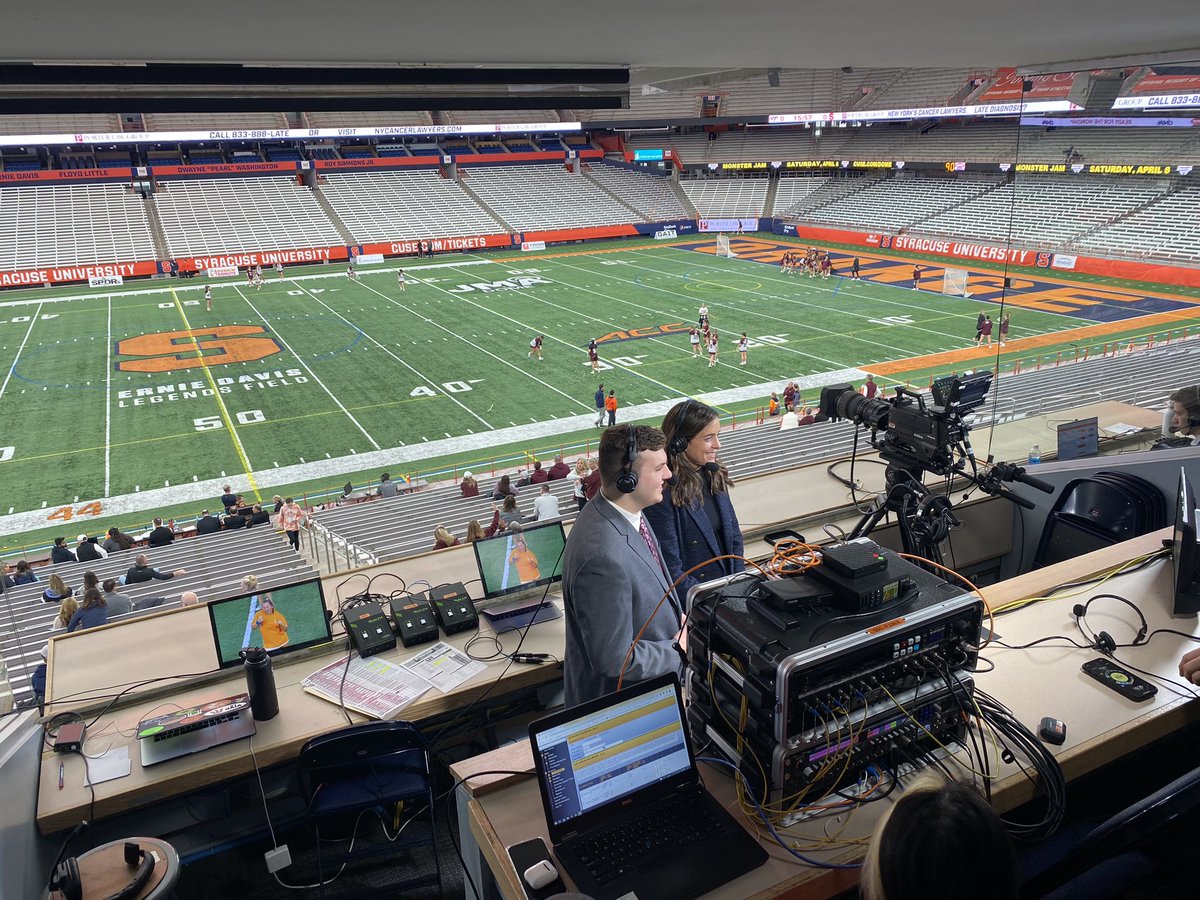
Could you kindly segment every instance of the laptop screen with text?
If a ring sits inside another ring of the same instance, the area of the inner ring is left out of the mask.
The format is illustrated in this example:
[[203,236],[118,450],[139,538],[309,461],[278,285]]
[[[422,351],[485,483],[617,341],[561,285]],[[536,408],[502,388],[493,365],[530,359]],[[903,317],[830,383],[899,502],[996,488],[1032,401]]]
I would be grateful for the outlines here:
[[551,821],[556,827],[651,785],[693,769],[674,683],[665,683],[647,692],[612,695],[612,704],[532,734]]

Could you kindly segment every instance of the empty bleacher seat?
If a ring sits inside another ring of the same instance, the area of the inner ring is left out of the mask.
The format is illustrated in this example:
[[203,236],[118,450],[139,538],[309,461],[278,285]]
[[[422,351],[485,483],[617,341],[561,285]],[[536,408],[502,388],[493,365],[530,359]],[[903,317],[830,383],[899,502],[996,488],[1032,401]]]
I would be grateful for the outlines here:
[[372,241],[499,233],[504,229],[454,182],[441,177],[437,171],[397,172],[330,174],[320,188],[322,193],[357,240]]
[[618,203],[591,181],[556,164],[539,165],[473,166],[467,169],[466,185],[511,226],[519,230],[565,228],[624,223],[635,218],[630,210]]

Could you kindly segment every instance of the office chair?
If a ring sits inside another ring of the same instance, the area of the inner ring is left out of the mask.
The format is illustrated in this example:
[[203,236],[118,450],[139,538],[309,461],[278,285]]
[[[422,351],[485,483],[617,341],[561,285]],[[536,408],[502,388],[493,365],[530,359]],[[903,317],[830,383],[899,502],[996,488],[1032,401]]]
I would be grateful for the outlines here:
[[[417,728],[409,722],[379,721],[357,725],[311,739],[302,747],[298,761],[298,776],[310,829],[316,837],[318,882],[325,884],[325,865],[336,866],[363,859],[382,857],[410,847],[429,846],[434,860],[434,872],[419,874],[379,887],[378,892],[393,892],[398,888],[440,884],[430,757],[427,743]],[[322,840],[348,839],[359,830],[360,817],[370,810],[378,815],[388,842],[357,850],[352,843],[347,851],[328,861],[322,859]],[[322,824],[339,830],[339,838],[321,837]],[[429,813],[428,829],[417,828],[423,823],[408,823],[425,812]],[[402,820],[401,829],[392,841],[389,831]]]
[[1142,852],[1162,831],[1181,818],[1200,810],[1200,768],[1196,768],[1101,823],[1063,856],[1039,871],[1026,875],[1021,890],[1021,898],[1044,898],[1048,900],[1104,900],[1156,870],[1157,864],[1149,854]]

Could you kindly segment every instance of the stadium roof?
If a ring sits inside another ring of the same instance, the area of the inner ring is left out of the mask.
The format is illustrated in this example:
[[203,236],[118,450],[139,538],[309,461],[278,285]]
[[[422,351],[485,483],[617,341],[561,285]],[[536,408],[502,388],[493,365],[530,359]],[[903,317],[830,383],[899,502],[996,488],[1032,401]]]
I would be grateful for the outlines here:
[[754,67],[930,66],[1064,68],[1063,62],[1090,68],[1112,60],[1166,53],[1163,63],[1200,58],[1200,7],[1195,0],[997,0],[988,4],[945,0],[842,0],[823,4],[777,0],[608,0],[591,3],[532,0],[505,3],[483,0],[419,4],[402,0],[345,0],[341,2],[213,0],[187,5],[128,2],[83,3],[19,4],[6,11],[0,37],[0,62],[132,61],[363,65],[388,64],[628,65],[663,67]]

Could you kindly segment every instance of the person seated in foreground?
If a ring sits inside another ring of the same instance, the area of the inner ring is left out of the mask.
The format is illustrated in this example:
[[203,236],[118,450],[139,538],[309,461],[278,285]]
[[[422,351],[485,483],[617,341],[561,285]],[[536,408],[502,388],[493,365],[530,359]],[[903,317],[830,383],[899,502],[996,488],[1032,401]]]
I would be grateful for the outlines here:
[[973,787],[952,782],[926,772],[909,783],[877,825],[863,863],[860,888],[862,900],[920,900],[968,896],[974,900],[1016,900],[1020,883],[1014,847],[998,814]]
[[435,542],[433,548],[435,550],[456,546],[460,543],[458,538],[442,525],[435,526],[434,532]]
[[132,598],[128,595],[117,592],[118,580],[109,578],[102,583],[102,595],[105,601],[110,618],[131,612],[133,608]]
[[535,520],[541,521],[558,517],[561,513],[558,498],[551,492],[548,484],[542,483],[538,497],[534,499]]
[[77,546],[75,550],[76,556],[79,561],[95,561],[107,557],[108,553],[93,538],[89,538],[87,534],[80,534],[77,538]]
[[1170,429],[1175,432],[1191,438],[1191,446],[1200,446],[1200,384],[1179,389],[1170,395],[1171,409]]
[[523,516],[518,507],[516,497],[510,493],[504,496],[502,507],[500,511],[500,518],[504,525],[507,526],[514,522],[519,523],[523,521]]
[[196,529],[197,535],[205,535],[218,532],[221,528],[221,524],[220,519],[212,515],[208,509],[204,509],[202,515],[197,522]]
[[500,515],[499,508],[494,506],[492,520],[490,524],[486,529],[482,527],[478,520],[471,520],[467,523],[466,534],[466,539],[467,543],[473,543],[479,540],[483,540],[491,537],[501,530],[502,526],[500,519]]
[[135,559],[135,564],[127,571],[124,583],[127,585],[147,582],[151,580],[167,580],[186,574],[186,569],[179,569],[166,573],[150,566],[148,558],[145,554],[141,554]]
[[463,498],[478,496],[479,492],[479,486],[471,471],[466,471],[459,485],[460,492]]
[[506,474],[499,479],[491,497],[495,501],[501,501],[505,496],[510,495],[516,496],[519,492],[518,488],[512,484],[510,476]]
[[66,630],[79,606],[78,602],[74,596],[66,596],[61,602],[58,615],[51,625],[51,631]]
[[380,478],[380,483],[378,491],[378,495],[383,498],[388,498],[396,496],[398,492],[397,486],[391,481],[389,472],[383,472]]
[[255,525],[266,524],[270,524],[271,515],[262,508],[261,504],[256,503],[252,506],[250,515],[247,517],[246,526],[249,527]]
[[33,583],[38,580],[27,560],[21,559],[15,565],[15,569],[11,577],[13,584],[18,585],[29,583]]
[[134,540],[128,535],[120,531],[116,525],[108,529],[107,536],[102,546],[109,554],[130,549],[134,546]]
[[62,599],[73,594],[73,590],[67,586],[61,577],[55,573],[51,573],[48,580],[48,585],[43,594],[43,601],[53,603],[61,603]]
[[543,469],[540,461],[535,461],[532,472],[529,477],[530,484],[541,484],[549,480],[549,474],[548,470]]
[[75,554],[65,545],[66,537],[55,537],[50,555],[51,564],[57,564],[67,562],[73,562],[77,561]]
[[81,628],[83,629],[95,627],[106,624],[108,620],[108,611],[104,600],[99,590],[95,588],[89,588],[84,592],[83,601],[72,617],[66,629],[69,633]]
[[180,596],[180,605],[184,607],[189,606],[198,605],[200,602],[198,595],[192,591],[184,591]]

